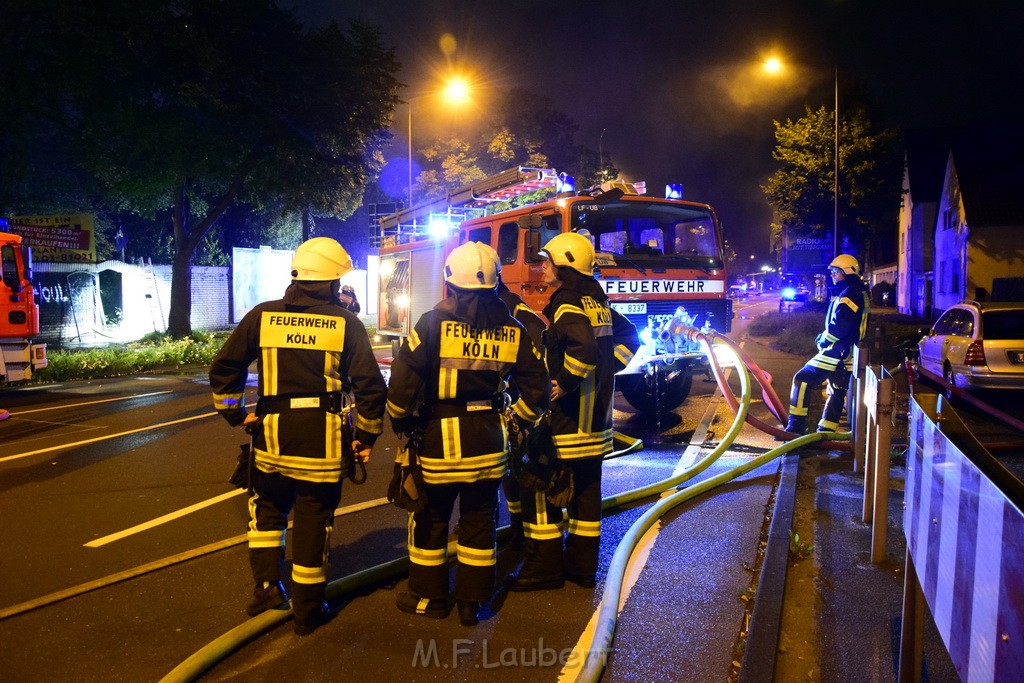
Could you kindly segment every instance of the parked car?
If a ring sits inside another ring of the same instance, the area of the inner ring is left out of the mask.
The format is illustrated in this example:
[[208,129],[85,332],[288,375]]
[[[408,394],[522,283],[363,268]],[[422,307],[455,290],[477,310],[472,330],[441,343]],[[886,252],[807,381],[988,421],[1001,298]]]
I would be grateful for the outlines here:
[[1024,303],[1005,303],[964,301],[946,310],[918,344],[920,367],[944,378],[953,386],[963,389],[1024,389]]
[[788,308],[792,308],[794,304],[807,302],[809,298],[809,290],[803,280],[795,276],[784,276],[780,290],[779,313]]

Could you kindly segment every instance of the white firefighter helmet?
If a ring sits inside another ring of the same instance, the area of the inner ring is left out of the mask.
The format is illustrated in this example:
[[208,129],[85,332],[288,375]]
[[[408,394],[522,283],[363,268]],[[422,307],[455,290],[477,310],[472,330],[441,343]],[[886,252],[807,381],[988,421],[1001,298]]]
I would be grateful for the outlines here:
[[830,268],[836,268],[841,269],[846,275],[859,275],[859,264],[855,257],[847,254],[839,254],[829,265]]
[[497,268],[494,260],[479,242],[468,242],[453,249],[446,259],[444,269],[444,276],[447,283],[461,289],[472,290],[495,289],[497,282]]
[[581,234],[572,232],[560,233],[545,244],[539,254],[550,259],[552,264],[559,267],[566,266],[584,275],[593,276],[595,261],[595,253],[593,245],[589,239]]
[[477,244],[481,250],[489,256],[494,262],[497,274],[500,276],[501,272],[501,261],[498,254],[495,249],[488,244],[481,242],[477,242]]
[[340,278],[353,269],[352,261],[348,253],[336,240],[326,237],[316,237],[303,242],[297,249],[293,258],[291,274],[294,280],[313,281],[332,281]]

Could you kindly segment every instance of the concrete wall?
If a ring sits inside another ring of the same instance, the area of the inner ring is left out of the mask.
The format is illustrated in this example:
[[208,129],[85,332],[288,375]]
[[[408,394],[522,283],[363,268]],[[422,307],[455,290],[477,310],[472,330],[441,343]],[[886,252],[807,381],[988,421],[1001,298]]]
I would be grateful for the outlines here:
[[[34,263],[33,281],[40,310],[40,334],[36,340],[54,344],[95,344],[134,341],[149,333],[166,331],[170,303],[171,265],[144,266],[114,261],[97,264]],[[197,330],[222,329],[230,326],[230,270],[225,267],[196,267],[192,270],[192,327]]]

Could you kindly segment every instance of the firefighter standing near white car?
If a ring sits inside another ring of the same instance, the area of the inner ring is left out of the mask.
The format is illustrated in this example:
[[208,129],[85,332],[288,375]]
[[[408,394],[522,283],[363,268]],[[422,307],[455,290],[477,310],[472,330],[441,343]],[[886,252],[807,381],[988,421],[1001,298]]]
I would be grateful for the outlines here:
[[552,504],[544,490],[523,497],[525,557],[522,569],[510,578],[509,590],[528,591],[561,588],[566,579],[586,588],[595,587],[601,524],[601,477],[603,457],[612,451],[614,374],[626,366],[640,345],[636,329],[626,318],[610,307],[607,295],[594,277],[595,253],[591,240],[579,233],[561,233],[543,246],[545,284],[556,288],[543,312],[551,324],[545,334],[546,357],[551,378],[551,428],[557,460],[571,472],[575,492],[567,504],[568,527],[563,549],[563,515],[561,507]]
[[[367,462],[373,443],[382,431],[387,390],[363,323],[339,304],[340,277],[352,269],[351,258],[335,240],[321,236],[302,243],[292,261],[292,281],[282,299],[259,304],[245,315],[213,362],[209,373],[215,408],[233,426],[244,426],[254,434],[248,533],[249,559],[256,586],[246,612],[253,616],[289,600],[282,582],[288,516],[294,506],[292,585],[295,633],[305,636],[330,618],[331,612],[324,599],[334,513],[340,501],[342,477],[352,458]],[[352,452],[343,454],[343,411],[350,389],[355,400]],[[249,366],[257,360],[259,398],[253,414],[247,412],[243,398]]]
[[817,336],[816,342],[819,352],[813,357],[794,375],[786,431],[798,435],[806,433],[810,392],[827,380],[827,397],[822,417],[817,426],[819,432],[836,431],[844,408],[852,366],[851,349],[864,338],[868,321],[869,294],[865,285],[859,276],[859,265],[855,257],[841,253],[828,266],[836,292],[826,311],[824,331]]
[[490,600],[495,584],[497,492],[508,461],[508,436],[504,418],[507,384],[513,384],[519,398],[511,407],[516,419],[532,425],[548,408],[549,378],[539,351],[496,294],[497,274],[493,259],[476,242],[469,242],[454,249],[445,261],[444,274],[449,296],[418,319],[393,363],[387,409],[397,433],[423,433],[418,456],[426,498],[426,507],[409,514],[408,547],[410,561],[408,590],[397,596],[397,607],[404,612],[444,619],[451,610],[447,550],[450,520],[457,497],[460,501],[454,595],[461,624],[476,625],[480,603]]

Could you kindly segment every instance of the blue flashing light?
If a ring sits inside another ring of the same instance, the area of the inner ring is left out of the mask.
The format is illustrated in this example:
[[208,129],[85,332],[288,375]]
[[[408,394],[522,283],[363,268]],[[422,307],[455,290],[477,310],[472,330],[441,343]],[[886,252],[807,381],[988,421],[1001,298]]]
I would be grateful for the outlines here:
[[672,199],[683,199],[683,185],[677,183],[675,184],[667,184],[665,188],[665,198]]
[[447,216],[443,215],[432,215],[429,221],[428,230],[431,236],[439,238],[447,237],[451,230],[452,225]]
[[560,173],[557,178],[556,189],[556,194],[569,193],[575,193],[575,183],[574,176],[568,175],[565,173]]
[[792,300],[796,298],[797,292],[795,288],[791,287],[786,287],[781,291],[782,298],[788,300]]

